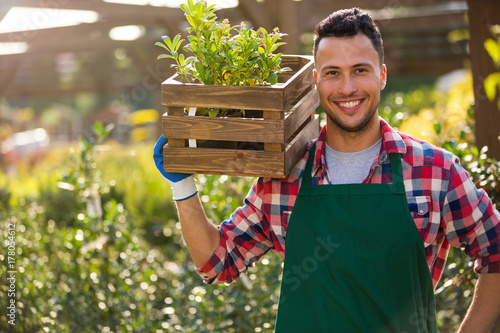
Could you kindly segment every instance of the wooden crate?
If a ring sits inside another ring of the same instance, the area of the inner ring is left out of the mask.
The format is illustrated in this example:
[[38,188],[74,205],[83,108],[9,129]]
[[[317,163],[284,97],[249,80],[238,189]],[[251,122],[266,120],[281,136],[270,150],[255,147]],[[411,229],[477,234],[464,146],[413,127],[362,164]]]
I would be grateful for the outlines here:
[[[162,83],[162,104],[167,106],[167,111],[163,116],[163,135],[168,138],[168,144],[164,148],[164,160],[165,170],[169,172],[255,176],[281,178],[285,177],[304,154],[307,142],[317,137],[319,130],[318,120],[314,116],[319,100],[312,72],[314,63],[310,57],[300,56],[283,56],[282,66],[292,67],[292,72],[285,72],[279,79],[281,83],[271,86],[219,86],[178,82],[176,74]],[[252,110],[262,110],[262,118],[252,118],[188,116],[185,111],[185,107],[222,108]],[[263,143],[263,150],[188,147],[188,139]]]

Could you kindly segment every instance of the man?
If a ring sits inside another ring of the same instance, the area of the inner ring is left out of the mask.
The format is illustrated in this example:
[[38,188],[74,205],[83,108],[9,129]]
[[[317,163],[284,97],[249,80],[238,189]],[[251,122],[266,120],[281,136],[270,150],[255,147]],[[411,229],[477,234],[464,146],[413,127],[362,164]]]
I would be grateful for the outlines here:
[[327,123],[316,142],[310,145],[305,156],[285,179],[258,178],[242,206],[218,227],[209,222],[200,203],[193,175],[165,173],[161,150],[167,139],[160,138],[155,148],[155,161],[160,171],[172,186],[185,240],[198,272],[209,283],[231,282],[268,251],[277,251],[285,261],[276,332],[437,332],[433,291],[442,273],[450,245],[465,248],[466,253],[477,259],[475,269],[480,275],[476,288],[474,300],[459,332],[490,332],[500,314],[500,215],[484,192],[476,189],[457,159],[448,152],[393,130],[378,114],[380,92],[386,84],[387,70],[383,62],[383,48],[380,33],[368,12],[355,8],[333,13],[316,26],[314,51],[315,67],[314,75],[322,106],[327,116]]

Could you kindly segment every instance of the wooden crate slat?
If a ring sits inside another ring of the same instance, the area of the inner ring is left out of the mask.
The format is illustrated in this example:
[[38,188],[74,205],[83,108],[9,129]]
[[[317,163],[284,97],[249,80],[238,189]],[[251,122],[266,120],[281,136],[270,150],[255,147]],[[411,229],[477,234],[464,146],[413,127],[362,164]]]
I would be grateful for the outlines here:
[[[267,151],[279,152],[283,151],[284,147],[284,134],[281,138],[281,140],[275,143],[265,143],[264,146],[264,150]],[[263,111],[263,115],[264,119],[269,120],[267,119],[272,119],[279,120],[283,125],[284,113],[282,112]]]
[[181,107],[188,106],[214,108],[269,110],[282,111],[282,100],[283,92],[279,87],[251,86],[246,87],[240,86],[219,86],[190,83],[179,84],[170,82],[175,80],[171,79],[162,83],[162,105]]
[[272,152],[245,150],[222,149],[202,148],[181,148],[165,146],[164,151],[165,171],[170,172],[182,172],[198,174],[214,174],[227,175],[256,176],[269,175],[275,177],[284,177],[284,152]]
[[[164,137],[168,138],[168,144],[172,147],[185,147],[186,145],[186,141],[185,139],[180,137],[168,136],[164,135]],[[179,116],[184,114],[184,108],[182,107],[167,107],[167,113],[165,114],[172,115],[177,115]]]
[[300,70],[285,83],[283,93],[283,106],[284,110],[296,100],[297,96],[301,95],[305,89],[306,89],[310,86],[315,84],[313,73],[313,69],[314,65],[311,59],[307,64],[303,66]]
[[290,113],[285,120],[285,142],[288,142],[291,136],[295,134],[297,130],[301,127],[304,122],[308,120],[315,111],[319,104],[319,96],[316,87],[313,87],[292,109]]
[[[313,61],[307,57],[303,56],[283,56],[283,66],[287,66],[287,60],[289,64],[299,63],[290,67],[298,68],[302,64],[305,58],[307,62],[283,84],[272,86],[228,86],[206,85],[194,83],[183,83],[177,80],[177,75],[165,80],[162,84],[162,104],[167,106],[176,107],[183,107],[188,106],[212,108],[245,109],[277,111],[285,111],[292,102],[309,86],[314,84],[314,78],[312,74],[313,68]],[[288,72],[285,76],[289,76]]]
[[[286,55],[282,55],[282,61],[280,67],[282,68],[286,67],[290,67],[294,72],[298,72],[306,63],[310,61],[311,60],[307,57],[302,56]],[[283,72],[286,73],[288,72]]]
[[284,141],[284,121],[277,119],[258,119],[236,118],[227,117],[227,118],[206,117],[200,116],[193,117],[185,116],[181,117],[166,115],[163,120],[163,133],[165,137],[170,138],[208,140],[237,141],[279,143]]
[[304,155],[307,142],[317,138],[319,130],[319,123],[318,119],[314,119],[307,124],[302,130],[286,147],[286,152],[272,152],[249,150],[219,149],[209,148],[191,148],[164,146],[164,152],[165,170],[168,172],[182,172],[200,174],[211,174],[249,176],[261,176],[277,178],[284,178]]
[[285,164],[284,169],[286,174],[288,175],[297,162],[304,156],[306,150],[306,146],[308,142],[317,138],[319,134],[319,120],[315,118],[308,123],[300,132],[287,146],[285,154]]

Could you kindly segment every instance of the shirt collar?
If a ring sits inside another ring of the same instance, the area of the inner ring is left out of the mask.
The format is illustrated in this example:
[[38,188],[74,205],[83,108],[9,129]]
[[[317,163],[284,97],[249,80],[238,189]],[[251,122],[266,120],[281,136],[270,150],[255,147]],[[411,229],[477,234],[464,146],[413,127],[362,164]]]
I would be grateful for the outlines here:
[[[383,119],[379,117],[382,131],[382,142],[381,155],[387,156],[387,154],[396,153],[405,154],[407,151],[406,145],[400,134],[396,131]],[[314,164],[313,172],[313,176],[318,176],[321,178],[326,178],[325,147],[326,126],[325,124],[320,133],[316,145]],[[383,158],[384,161],[386,158]]]

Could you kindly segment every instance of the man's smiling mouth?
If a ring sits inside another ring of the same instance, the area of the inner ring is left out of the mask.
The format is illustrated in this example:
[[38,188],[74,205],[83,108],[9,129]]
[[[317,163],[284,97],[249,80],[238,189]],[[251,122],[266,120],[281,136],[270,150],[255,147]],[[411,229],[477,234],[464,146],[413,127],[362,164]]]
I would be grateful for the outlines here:
[[343,108],[347,108],[349,109],[354,108],[360,104],[363,100],[361,99],[357,99],[359,100],[345,101],[337,101],[336,104]]

